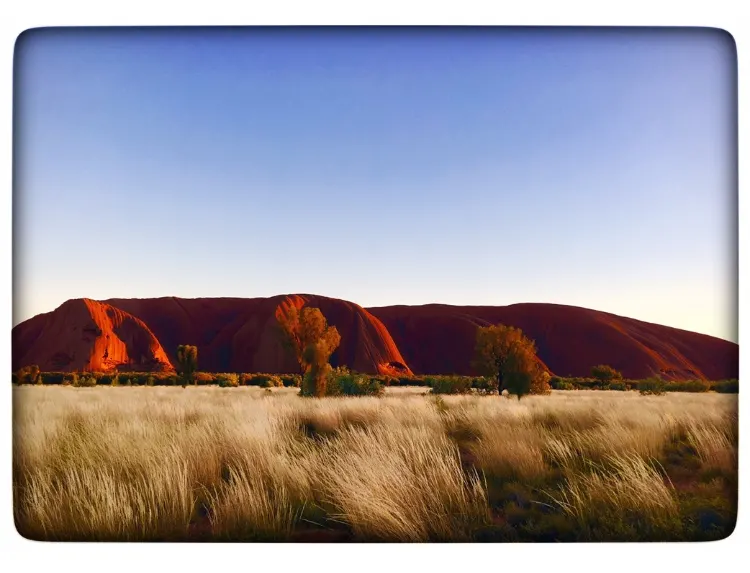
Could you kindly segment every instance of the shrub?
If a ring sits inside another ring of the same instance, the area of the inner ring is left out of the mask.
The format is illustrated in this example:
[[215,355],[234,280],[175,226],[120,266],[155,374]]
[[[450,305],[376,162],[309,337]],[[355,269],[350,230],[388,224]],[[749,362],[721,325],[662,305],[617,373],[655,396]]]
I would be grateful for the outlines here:
[[580,385],[577,384],[576,380],[580,380],[582,379],[560,377],[558,376],[551,376],[549,380],[549,385],[551,389],[560,390],[572,390],[579,389]]
[[193,381],[195,385],[203,385],[201,386],[211,385],[217,383],[217,376],[211,373],[205,372],[195,372],[193,375]]
[[428,386],[427,382],[425,378],[420,376],[401,376],[394,379],[391,383],[392,385],[403,386]]
[[65,376],[65,374],[61,372],[44,372],[44,385],[58,385],[62,384]]
[[739,389],[738,380],[734,379],[726,380],[715,382],[710,385],[712,390],[718,393],[738,393]]
[[453,376],[442,376],[440,377],[433,377],[431,380],[432,394],[467,394],[472,392],[472,378]]
[[97,385],[100,383],[100,378],[103,374],[99,372],[85,372],[85,376],[91,378],[92,378],[96,381]]
[[265,387],[265,384],[274,376],[270,374],[242,374],[240,377],[240,383],[244,385]]
[[100,385],[112,385],[113,378],[113,374],[103,373],[97,373],[97,384]]
[[239,378],[237,374],[231,373],[227,373],[225,374],[220,374],[216,376],[217,384],[218,382],[219,387],[225,388],[232,387],[239,387]]
[[81,376],[80,378],[76,377],[76,382],[74,383],[74,387],[93,387],[97,385],[96,377],[92,376]]
[[710,383],[700,380],[688,380],[690,381],[678,382],[674,382],[667,385],[664,390],[674,392],[686,392],[697,393],[708,392],[711,388]]
[[328,374],[328,378],[326,386],[326,396],[381,396],[384,392],[384,388],[380,381],[376,378],[350,372],[344,368],[340,369],[332,369]]
[[284,387],[300,387],[301,383],[301,379],[302,377],[298,374],[293,374],[289,375],[284,375],[278,376],[281,380]]
[[17,383],[22,384],[32,384],[36,383],[37,378],[40,373],[40,368],[36,365],[30,365],[20,368],[17,373],[16,376]]
[[551,389],[549,384],[550,374],[546,371],[535,370],[537,371],[532,371],[532,378],[530,388],[530,393],[538,395],[546,395],[550,393]]
[[626,391],[627,387],[625,383],[623,382],[610,382],[610,383],[606,388],[606,389],[616,391]]
[[267,388],[282,387],[284,386],[283,382],[280,377],[276,376],[270,376],[262,385],[262,387]]
[[598,365],[591,368],[591,376],[601,382],[608,382],[614,380],[622,380],[622,374],[610,366],[606,365]]
[[144,385],[145,383],[145,377],[141,383],[141,375],[137,373],[127,373],[128,377],[130,381],[131,385]]
[[663,395],[665,392],[665,382],[659,378],[656,377],[652,377],[641,381],[638,384],[638,389],[641,395]]
[[486,377],[480,377],[472,379],[472,387],[480,394],[492,394],[497,393],[497,380],[492,378]]

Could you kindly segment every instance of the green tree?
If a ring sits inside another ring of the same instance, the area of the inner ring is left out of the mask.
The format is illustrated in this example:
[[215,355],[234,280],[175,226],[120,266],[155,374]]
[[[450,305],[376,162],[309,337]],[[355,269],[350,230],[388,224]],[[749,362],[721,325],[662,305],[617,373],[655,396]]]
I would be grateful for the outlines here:
[[549,374],[542,368],[536,355],[536,347],[534,342],[525,336],[519,328],[500,324],[478,328],[472,367],[481,374],[495,379],[499,394],[506,390],[520,400],[522,396],[530,393],[541,394],[549,392]]
[[197,369],[198,351],[196,346],[184,345],[180,345],[177,349],[178,371],[181,378],[183,388],[187,386],[190,382],[195,383],[195,373]]
[[622,380],[622,374],[610,366],[606,365],[598,365],[591,368],[591,376],[602,382],[610,382],[614,380]]
[[282,340],[285,346],[293,352],[298,363],[303,378],[301,395],[323,397],[326,392],[326,380],[331,368],[329,362],[330,357],[339,345],[341,338],[336,328],[328,325],[324,316],[319,308],[304,307],[300,309],[294,306],[285,307],[279,306],[276,312],[276,316],[282,335]]

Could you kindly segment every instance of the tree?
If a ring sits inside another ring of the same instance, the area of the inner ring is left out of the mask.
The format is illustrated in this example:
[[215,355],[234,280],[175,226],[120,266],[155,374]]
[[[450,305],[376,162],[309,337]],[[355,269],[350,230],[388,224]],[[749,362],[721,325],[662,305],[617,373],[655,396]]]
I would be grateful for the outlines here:
[[197,369],[197,360],[198,352],[196,346],[184,345],[180,345],[177,349],[178,371],[181,377],[183,389],[187,384],[194,381],[194,376]]
[[340,336],[334,327],[332,333],[320,340],[312,343],[307,346],[304,353],[304,358],[308,366],[305,374],[303,378],[301,394],[308,396],[322,397],[326,395],[328,374],[332,371],[329,361],[330,356],[339,344],[340,340]]
[[531,393],[540,394],[549,392],[548,375],[537,360],[535,343],[524,335],[520,329],[511,326],[499,325],[478,328],[473,363],[473,367],[483,375],[496,379],[499,393],[507,389],[509,393],[517,396],[519,400],[524,395]]
[[602,382],[609,382],[613,380],[622,380],[622,374],[610,366],[606,365],[599,365],[592,367],[591,372],[591,376],[597,379]]
[[294,306],[284,307],[280,305],[277,309],[276,316],[282,335],[282,340],[285,346],[293,351],[303,377],[302,395],[319,396],[325,395],[326,376],[330,366],[328,362],[332,354],[340,344],[340,336],[336,328],[328,325],[324,316],[319,308],[304,307],[300,309]]
[[17,378],[20,384],[35,384],[40,374],[40,370],[39,366],[35,365],[28,365],[30,366],[25,366],[19,369],[17,373]]

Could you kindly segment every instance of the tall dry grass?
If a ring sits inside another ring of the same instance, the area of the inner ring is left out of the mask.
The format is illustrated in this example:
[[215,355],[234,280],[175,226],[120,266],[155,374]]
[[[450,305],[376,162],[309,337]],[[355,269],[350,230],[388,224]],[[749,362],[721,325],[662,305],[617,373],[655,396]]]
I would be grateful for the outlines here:
[[420,391],[397,389],[384,397],[301,399],[296,389],[132,387],[18,387],[14,389],[14,513],[18,529],[24,536],[44,540],[170,540],[193,539],[284,541],[305,530],[342,530],[356,540],[411,541],[468,541],[491,524],[495,511],[488,492],[494,485],[514,481],[537,484],[549,503],[575,523],[585,539],[630,534],[615,523],[648,531],[674,532],[679,498],[658,462],[664,451],[680,439],[691,445],[703,470],[736,475],[737,396],[708,394],[672,394],[658,398],[623,392],[570,392],[512,400],[497,397],[447,396],[438,401]]

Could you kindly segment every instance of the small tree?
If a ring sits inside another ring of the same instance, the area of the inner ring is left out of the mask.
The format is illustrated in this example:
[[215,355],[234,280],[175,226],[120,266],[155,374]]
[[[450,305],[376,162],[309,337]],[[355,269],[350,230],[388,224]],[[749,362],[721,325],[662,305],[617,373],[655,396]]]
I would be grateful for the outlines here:
[[500,394],[507,389],[509,393],[517,396],[519,400],[523,395],[531,393],[549,393],[548,375],[541,367],[537,358],[535,343],[524,335],[520,329],[510,326],[499,324],[492,326],[478,328],[474,357],[472,365],[482,375],[494,378],[497,382],[497,389]]
[[324,396],[326,391],[326,378],[330,370],[329,359],[340,343],[341,338],[336,328],[328,325],[324,316],[318,308],[304,307],[300,309],[294,306],[284,307],[280,305],[277,309],[276,316],[282,336],[283,344],[293,352],[298,363],[303,378],[301,394],[307,396]]
[[595,378],[601,382],[606,383],[616,380],[622,380],[622,374],[610,366],[606,365],[598,365],[591,368],[591,376]]
[[178,370],[182,381],[183,388],[187,386],[191,382],[195,383],[195,373],[197,369],[197,360],[198,352],[196,346],[184,345],[180,345],[177,349]]
[[340,337],[336,329],[334,328],[322,338],[316,342],[310,343],[306,348],[304,354],[304,360],[307,365],[307,369],[303,378],[302,395],[309,396],[322,397],[326,395],[327,385],[327,378],[332,369],[329,363],[329,358],[340,342]]
[[40,370],[39,366],[35,365],[31,365],[20,368],[17,373],[18,382],[21,384],[35,384],[40,374]]

